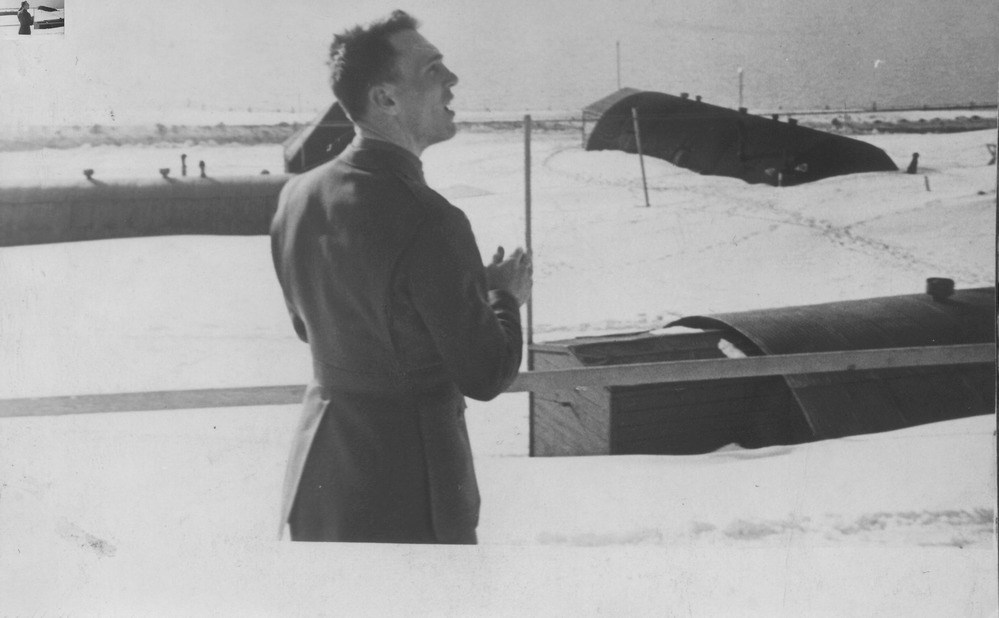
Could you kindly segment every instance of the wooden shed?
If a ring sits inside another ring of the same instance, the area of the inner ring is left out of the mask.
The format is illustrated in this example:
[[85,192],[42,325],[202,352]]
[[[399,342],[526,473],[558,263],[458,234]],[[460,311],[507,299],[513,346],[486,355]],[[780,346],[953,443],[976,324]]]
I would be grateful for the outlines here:
[[[740,379],[682,382],[601,388],[578,387],[564,391],[535,392],[532,398],[531,421],[531,455],[536,456],[632,454],[693,454],[710,452],[731,443],[751,447],[807,441],[812,435],[794,405],[792,394],[780,376]],[[648,332],[581,338],[531,345],[535,371],[543,370],[726,357],[719,348],[723,332],[714,328],[701,331],[676,329],[681,332],[655,334]]]
[[[535,392],[531,408],[531,455],[540,456],[620,454],[689,454],[709,452],[731,443],[750,448],[795,443],[896,429],[927,423],[995,412],[995,362],[991,363],[701,381]],[[580,338],[532,345],[530,350],[536,370],[726,357],[734,353],[748,356],[995,342],[995,288],[963,290],[942,301],[920,294],[682,318],[663,331]]]

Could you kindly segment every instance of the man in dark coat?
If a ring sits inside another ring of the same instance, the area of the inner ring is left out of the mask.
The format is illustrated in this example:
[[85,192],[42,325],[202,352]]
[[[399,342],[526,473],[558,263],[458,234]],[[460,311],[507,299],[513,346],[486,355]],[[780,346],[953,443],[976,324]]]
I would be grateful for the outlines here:
[[334,94],[355,125],[356,140],[334,160],[287,182],[271,227],[273,259],[296,333],[310,345],[314,368],[286,477],[282,526],[287,520],[293,540],[475,544],[479,497],[464,416],[464,396],[486,401],[503,392],[517,375],[522,345],[519,309],[531,293],[531,259],[519,249],[505,259],[501,247],[490,264],[484,267],[466,215],[425,184],[419,157],[427,146],[452,138],[456,130],[449,105],[457,77],[444,66],[440,52],[417,32],[417,22],[398,10],[386,19],[336,35],[330,53]]
[[29,12],[29,3],[25,0],[21,4],[17,14],[18,20],[20,25],[18,35],[31,35],[31,27],[34,23],[34,17]]

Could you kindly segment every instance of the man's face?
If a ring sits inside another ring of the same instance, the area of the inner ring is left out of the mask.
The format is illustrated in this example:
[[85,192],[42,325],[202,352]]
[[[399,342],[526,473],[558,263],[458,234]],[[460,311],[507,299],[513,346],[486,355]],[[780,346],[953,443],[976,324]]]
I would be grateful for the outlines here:
[[436,143],[449,139],[455,135],[454,112],[447,106],[453,98],[451,90],[459,78],[444,66],[441,52],[415,30],[405,30],[396,33],[388,39],[398,54],[396,65],[398,80],[393,84],[395,99],[399,106],[398,117],[403,127],[421,149]]

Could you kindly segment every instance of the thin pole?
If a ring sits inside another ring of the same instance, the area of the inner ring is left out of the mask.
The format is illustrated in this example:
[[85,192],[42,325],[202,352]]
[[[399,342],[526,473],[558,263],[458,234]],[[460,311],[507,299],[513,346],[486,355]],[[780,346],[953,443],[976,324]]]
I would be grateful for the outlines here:
[[878,87],[878,68],[882,61],[881,59],[876,59],[873,66],[873,77],[872,100],[872,111],[877,111]]
[[616,53],[617,75],[617,89],[620,90],[621,88],[621,66],[620,45],[620,41],[616,41]]
[[[531,141],[532,119],[530,115],[524,115],[524,146],[525,168],[525,240],[526,250],[533,260],[532,241],[532,210],[531,187]],[[526,332],[528,345],[533,344],[533,304],[530,297],[526,304],[527,324]],[[528,354],[528,369],[532,369],[533,359]]]
[[742,67],[738,67],[738,107],[741,108],[743,107],[743,101],[744,83],[743,78],[744,72]]
[[[532,245],[532,210],[531,187],[531,138],[532,120],[530,115],[524,115],[524,153],[525,203],[525,248],[532,260],[534,259]],[[529,372],[534,370],[534,360],[532,348],[533,342],[533,292],[526,302],[526,312],[527,368]],[[529,413],[528,444],[529,457],[535,455],[535,416],[534,393],[529,391],[528,396]]]
[[632,107],[632,116],[636,141],[637,150],[639,157],[642,175],[642,181],[646,207],[650,207],[647,185],[646,175],[641,140],[637,109]]

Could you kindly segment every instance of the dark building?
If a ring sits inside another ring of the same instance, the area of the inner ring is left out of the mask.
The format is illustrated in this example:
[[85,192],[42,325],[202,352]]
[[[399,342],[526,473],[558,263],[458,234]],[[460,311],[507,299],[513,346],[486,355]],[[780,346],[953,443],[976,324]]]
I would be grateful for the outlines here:
[[583,112],[584,119],[597,119],[586,145],[586,150],[620,150],[631,153],[638,152],[632,110],[637,112],[643,153],[703,174],[734,177],[749,182],[784,186],[805,183],[832,176],[864,172],[897,171],[897,166],[881,149],[861,141],[800,126],[792,119],[784,123],[775,117],[763,117],[713,105],[687,97],[625,88],[587,107]]
[[286,173],[301,173],[331,160],[344,150],[354,137],[354,132],[352,124],[339,104],[335,102],[321,115],[287,139],[283,145],[284,150],[285,168]]

